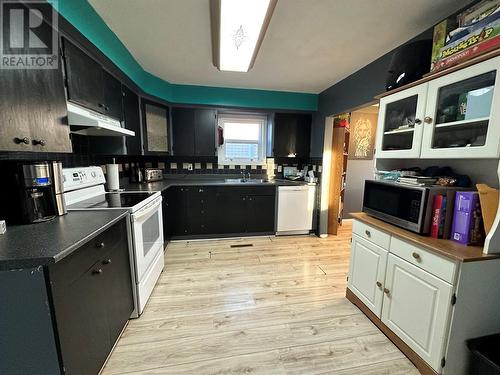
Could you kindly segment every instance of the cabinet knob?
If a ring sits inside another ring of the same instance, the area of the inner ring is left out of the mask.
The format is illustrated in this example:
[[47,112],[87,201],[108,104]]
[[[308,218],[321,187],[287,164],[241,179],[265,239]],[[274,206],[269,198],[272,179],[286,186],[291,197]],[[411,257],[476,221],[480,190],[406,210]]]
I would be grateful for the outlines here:
[[431,117],[427,116],[424,118],[424,122],[427,124],[431,124],[433,121],[433,119]]
[[100,242],[102,243],[98,243],[94,246],[96,246],[96,248],[103,248],[105,246],[104,242]]
[[421,259],[421,257],[418,253],[414,252],[412,254],[413,258],[417,260],[418,261],[422,260]]
[[421,119],[415,118],[415,121],[414,119],[415,124],[421,124],[422,122],[422,120]]
[[108,260],[104,260],[102,263],[105,265],[111,264],[112,262],[112,260],[110,259],[106,259]]
[[199,191],[201,193],[205,192],[204,191],[204,190],[200,188]]
[[21,138],[17,137],[13,139],[16,144],[22,144],[20,143],[28,145],[30,143],[30,139],[27,137],[25,137]]
[[369,230],[365,230],[365,233],[367,237],[371,237],[371,232]]
[[383,289],[383,290],[385,294],[389,296],[390,294],[390,290],[386,288]]
[[46,143],[44,139],[35,139],[32,141],[33,145],[37,145],[44,146],[46,145]]
[[102,272],[102,269],[96,269],[92,271],[92,274],[96,275],[101,274],[102,274],[103,270]]
[[381,288],[382,287],[382,283],[379,281],[376,282],[377,287]]

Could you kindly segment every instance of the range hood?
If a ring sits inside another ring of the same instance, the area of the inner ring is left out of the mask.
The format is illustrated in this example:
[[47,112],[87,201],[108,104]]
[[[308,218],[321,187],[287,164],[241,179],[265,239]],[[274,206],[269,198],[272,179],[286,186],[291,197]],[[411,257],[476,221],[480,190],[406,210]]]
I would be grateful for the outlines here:
[[68,120],[70,127],[71,133],[73,133],[90,136],[135,136],[135,132],[122,127],[120,121],[110,117],[106,116],[73,103],[67,102]]

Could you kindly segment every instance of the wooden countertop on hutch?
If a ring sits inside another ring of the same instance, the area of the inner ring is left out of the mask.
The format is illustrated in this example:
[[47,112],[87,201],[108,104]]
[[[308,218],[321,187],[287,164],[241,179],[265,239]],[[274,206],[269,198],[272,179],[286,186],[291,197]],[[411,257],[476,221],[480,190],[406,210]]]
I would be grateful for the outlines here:
[[495,57],[500,55],[500,48],[494,50],[490,52],[485,53],[476,57],[445,69],[440,70],[436,72],[431,72],[427,74],[422,78],[418,80],[405,85],[386,92],[379,94],[373,98],[378,99],[404,90],[418,85],[432,80],[451,73],[465,68]]
[[496,254],[484,254],[482,246],[468,246],[460,244],[451,240],[437,239],[417,234],[390,224],[370,216],[365,213],[351,213],[352,218],[375,228],[424,248],[456,261],[465,262],[481,261],[500,258],[500,253]]

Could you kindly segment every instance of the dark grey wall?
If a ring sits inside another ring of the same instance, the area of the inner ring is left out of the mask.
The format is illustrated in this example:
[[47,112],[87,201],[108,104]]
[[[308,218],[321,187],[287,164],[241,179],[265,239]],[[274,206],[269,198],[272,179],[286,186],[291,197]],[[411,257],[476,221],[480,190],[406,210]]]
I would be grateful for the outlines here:
[[[380,57],[346,78],[320,93],[318,105],[318,110],[313,118],[313,122],[311,138],[311,157],[322,157],[325,119],[325,117],[341,113],[363,105],[373,101],[374,96],[385,92],[385,85],[386,75],[392,55],[397,48]],[[432,39],[433,31],[433,26],[404,44],[423,39]],[[458,10],[448,17],[454,16],[481,0],[471,0],[468,5]]]
[[[374,96],[384,92],[387,72],[394,50],[392,50],[331,87],[320,93],[318,105],[318,111],[314,117],[311,138],[311,157],[321,157],[323,152],[323,144],[325,117],[341,113],[366,104],[374,100]],[[429,29],[424,32],[407,42],[407,43],[423,39],[432,39],[432,29]]]

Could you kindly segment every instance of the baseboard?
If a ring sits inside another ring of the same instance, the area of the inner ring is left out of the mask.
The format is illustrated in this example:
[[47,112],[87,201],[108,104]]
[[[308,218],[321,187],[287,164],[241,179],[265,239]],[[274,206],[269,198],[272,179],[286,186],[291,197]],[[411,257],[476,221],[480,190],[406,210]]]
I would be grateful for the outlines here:
[[206,241],[229,240],[244,240],[254,238],[275,236],[275,232],[268,232],[264,233],[233,234],[229,235],[205,235],[183,236],[172,236],[169,242],[179,242],[188,241],[192,242],[201,241]]

